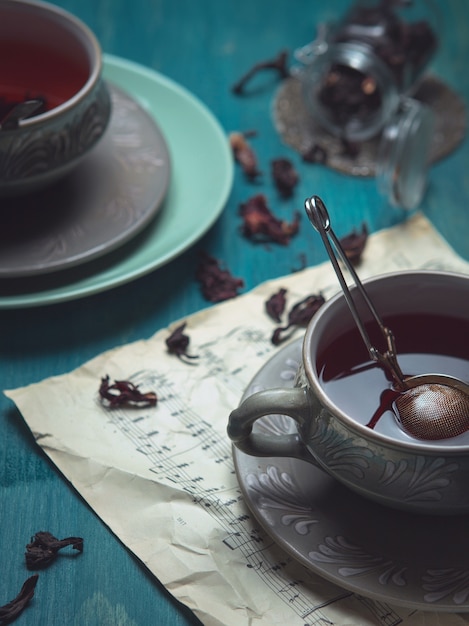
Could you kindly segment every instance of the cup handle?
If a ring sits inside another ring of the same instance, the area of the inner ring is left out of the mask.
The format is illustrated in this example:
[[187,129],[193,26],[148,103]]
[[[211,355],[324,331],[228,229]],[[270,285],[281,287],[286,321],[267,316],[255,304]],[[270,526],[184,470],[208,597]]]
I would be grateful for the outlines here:
[[252,432],[252,426],[256,420],[266,415],[277,414],[287,415],[295,420],[301,426],[314,414],[317,403],[309,390],[303,387],[285,388],[271,389],[260,391],[246,398],[237,409],[233,410],[230,415],[227,429],[228,435],[238,449],[250,455],[262,457],[284,457],[295,458],[317,464],[298,434],[271,435]]

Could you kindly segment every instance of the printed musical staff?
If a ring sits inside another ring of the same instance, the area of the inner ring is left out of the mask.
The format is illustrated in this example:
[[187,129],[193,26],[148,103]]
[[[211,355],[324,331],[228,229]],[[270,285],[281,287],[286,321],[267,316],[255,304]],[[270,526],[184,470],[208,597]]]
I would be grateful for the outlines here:
[[[318,626],[331,623],[324,612],[326,606],[350,597],[351,593],[340,590],[325,603],[317,604],[308,584],[312,574],[281,550],[257,523],[246,506],[235,475],[230,442],[224,431],[212,424],[195,410],[177,390],[175,384],[166,374],[155,371],[140,371],[132,377],[133,382],[147,388],[157,388],[159,400],[158,407],[154,412],[143,410],[138,414],[120,409],[112,412],[111,421],[147,460],[149,469],[158,481],[167,482],[184,492],[194,505],[200,507],[209,515],[220,532],[222,546],[228,551],[238,553],[245,564],[246,571],[254,575],[302,621],[302,626]],[[200,346],[199,356],[210,361],[210,372],[223,382],[224,386],[236,388],[232,381],[237,379],[216,352],[217,341]],[[265,334],[252,329],[239,328],[233,333],[249,343],[254,353],[265,355],[273,349]],[[399,622],[399,617],[385,605],[378,610],[373,602],[368,602],[367,609],[378,618],[380,626],[393,626]],[[175,427],[180,436],[176,446],[172,435]],[[177,520],[182,526],[188,523],[181,515]]]

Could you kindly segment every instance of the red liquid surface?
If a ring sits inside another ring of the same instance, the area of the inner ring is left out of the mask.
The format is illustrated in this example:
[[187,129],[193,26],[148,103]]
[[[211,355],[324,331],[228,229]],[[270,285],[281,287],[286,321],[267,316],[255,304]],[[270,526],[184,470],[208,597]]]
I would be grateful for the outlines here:
[[3,61],[0,76],[0,100],[7,103],[14,103],[23,101],[30,98],[41,97],[46,100],[48,110],[56,107],[69,99],[80,90],[86,82],[89,75],[89,68],[82,54],[80,59],[66,53],[59,53],[51,47],[29,42],[16,42],[0,40],[0,57]]
[[[334,404],[359,423],[373,427],[376,431],[401,440],[416,440],[403,431],[392,408],[392,403],[395,398],[390,377],[375,362],[371,361],[362,339],[357,330],[353,329],[341,336],[318,357],[317,364],[321,385]],[[398,361],[405,376],[434,372],[448,374],[469,382],[469,323],[460,319],[431,315],[402,315],[385,319],[385,323],[392,331],[396,340]],[[380,351],[385,352],[383,340],[375,325],[369,325],[368,329],[372,343]],[[460,436],[440,441],[445,445],[469,443],[469,431]]]

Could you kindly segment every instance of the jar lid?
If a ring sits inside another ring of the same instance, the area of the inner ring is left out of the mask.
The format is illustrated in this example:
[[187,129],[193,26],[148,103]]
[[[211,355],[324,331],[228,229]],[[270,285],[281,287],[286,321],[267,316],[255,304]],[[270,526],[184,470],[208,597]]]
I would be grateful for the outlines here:
[[391,120],[383,130],[378,153],[377,166],[377,182],[379,191],[387,197],[393,206],[400,207],[409,210],[417,207],[421,201],[426,188],[429,151],[434,128],[434,116],[431,110],[423,104],[411,98],[403,98],[397,111]]

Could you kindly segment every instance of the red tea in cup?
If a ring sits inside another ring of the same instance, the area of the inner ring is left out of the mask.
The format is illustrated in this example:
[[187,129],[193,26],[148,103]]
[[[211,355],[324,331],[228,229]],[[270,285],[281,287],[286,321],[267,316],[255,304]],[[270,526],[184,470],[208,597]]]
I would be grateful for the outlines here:
[[[317,369],[321,386],[331,401],[354,420],[373,429],[377,432],[402,440],[418,441],[403,428],[393,402],[397,395],[393,390],[392,381],[383,368],[371,360],[361,337],[355,328],[351,328],[336,338],[317,355]],[[405,376],[432,373],[448,374],[465,381],[469,380],[469,322],[459,318],[434,314],[395,314],[383,320],[395,335],[398,361]],[[372,343],[383,353],[387,347],[382,345],[383,339],[375,323],[366,326]],[[469,443],[469,431],[455,437],[438,440],[441,445],[459,445]]]
[[2,71],[0,77],[0,103],[4,109],[28,99],[39,98],[44,100],[46,110],[50,110],[67,101],[79,91],[87,81],[90,71],[88,60],[83,53],[76,54],[65,47],[61,54],[54,45],[48,46],[33,41],[11,40],[0,40],[0,58],[9,60],[2,65]]

